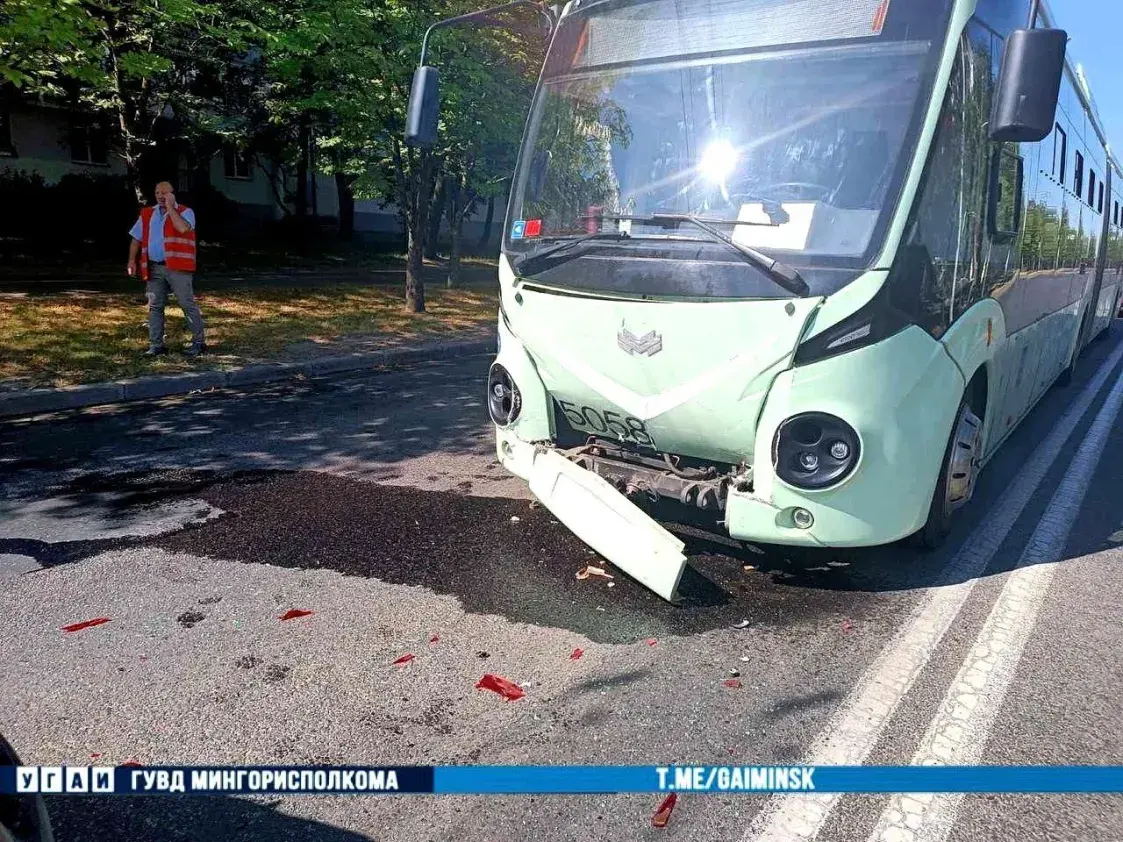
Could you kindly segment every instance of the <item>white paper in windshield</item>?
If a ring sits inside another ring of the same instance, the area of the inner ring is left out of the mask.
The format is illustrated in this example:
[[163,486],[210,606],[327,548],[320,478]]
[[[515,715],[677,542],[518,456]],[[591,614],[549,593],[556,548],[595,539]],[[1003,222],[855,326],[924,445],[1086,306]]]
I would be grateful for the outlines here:
[[882,33],[891,0],[729,0],[656,0],[598,15],[594,10],[587,22],[582,55],[577,58],[576,66],[593,66],[713,52],[754,49],[774,46],[875,37]]

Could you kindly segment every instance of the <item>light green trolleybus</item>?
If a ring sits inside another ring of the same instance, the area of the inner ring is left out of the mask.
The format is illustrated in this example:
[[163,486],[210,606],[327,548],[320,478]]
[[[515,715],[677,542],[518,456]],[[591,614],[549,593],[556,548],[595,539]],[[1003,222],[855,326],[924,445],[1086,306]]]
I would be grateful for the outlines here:
[[[646,513],[648,501],[667,501],[711,516],[733,539],[774,544],[837,547],[881,545],[908,537],[933,547],[946,535],[955,512],[971,498],[979,471],[1052,384],[1069,377],[1083,346],[1108,329],[1118,308],[1123,264],[1123,184],[1081,69],[1067,57],[1067,39],[1044,4],[1023,0],[573,0],[557,14],[514,179],[500,263],[499,351],[486,387],[499,458],[579,538],[664,598],[673,599],[685,563],[683,543]],[[435,70],[422,66],[415,79],[407,139],[424,146],[436,131]]]

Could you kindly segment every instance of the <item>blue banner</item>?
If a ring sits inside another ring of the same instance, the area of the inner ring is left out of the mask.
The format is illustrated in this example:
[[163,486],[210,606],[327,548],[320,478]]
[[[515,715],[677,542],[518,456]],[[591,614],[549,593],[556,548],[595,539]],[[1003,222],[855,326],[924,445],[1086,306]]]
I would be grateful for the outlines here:
[[342,767],[120,766],[116,767],[62,766],[0,767],[0,795],[22,793],[67,794],[400,794],[423,793],[452,794],[596,794],[682,792],[703,793],[1123,793],[1123,766],[857,766],[677,766],[458,766]]

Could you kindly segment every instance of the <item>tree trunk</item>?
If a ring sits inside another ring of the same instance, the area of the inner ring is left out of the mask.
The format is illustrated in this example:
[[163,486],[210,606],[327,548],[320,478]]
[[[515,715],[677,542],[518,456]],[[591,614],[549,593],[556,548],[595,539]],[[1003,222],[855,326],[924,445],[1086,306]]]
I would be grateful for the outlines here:
[[347,241],[353,238],[355,227],[355,202],[352,187],[352,176],[336,171],[335,177],[339,206],[339,235],[341,240]]
[[406,307],[409,312],[419,313],[425,311],[425,292],[422,272],[424,235],[426,230],[427,214],[432,196],[432,178],[435,162],[427,150],[404,149],[397,138],[392,138],[391,145],[395,166],[396,190],[398,205],[407,221]]
[[451,243],[446,284],[449,289],[455,288],[459,284],[460,272],[460,258],[465,195],[464,184],[466,176],[462,174],[457,176],[455,181],[449,180],[449,223],[451,239]]
[[303,218],[307,216],[309,204],[308,186],[309,160],[308,152],[311,132],[310,122],[307,116],[301,116],[299,135],[299,156],[297,166],[295,200],[295,211],[297,216]]
[[463,215],[459,215],[452,223],[450,234],[451,239],[447,280],[447,288],[452,289],[458,287],[460,280],[460,258],[462,235]]
[[409,312],[420,313],[425,312],[425,291],[422,273],[423,269],[423,236],[425,227],[422,213],[416,213],[410,227],[407,248],[406,283],[406,307]]
[[424,252],[426,259],[435,260],[438,256],[438,245],[441,223],[447,202],[449,178],[442,179],[429,215],[429,220]]
[[496,200],[495,196],[489,197],[483,231],[477,245],[477,251],[482,253],[487,250],[491,238],[496,206]]

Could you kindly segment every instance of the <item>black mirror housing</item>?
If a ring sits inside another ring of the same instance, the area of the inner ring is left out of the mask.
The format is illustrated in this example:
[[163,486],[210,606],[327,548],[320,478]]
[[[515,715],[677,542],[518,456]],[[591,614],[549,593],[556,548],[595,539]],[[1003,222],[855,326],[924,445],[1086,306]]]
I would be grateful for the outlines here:
[[439,72],[435,67],[419,66],[414,74],[406,118],[405,142],[407,146],[425,149],[432,148],[437,139],[439,112]]
[[990,122],[990,138],[999,142],[1041,142],[1053,131],[1065,64],[1068,36],[1065,31],[1054,29],[1022,29],[1013,31],[1006,40]]

